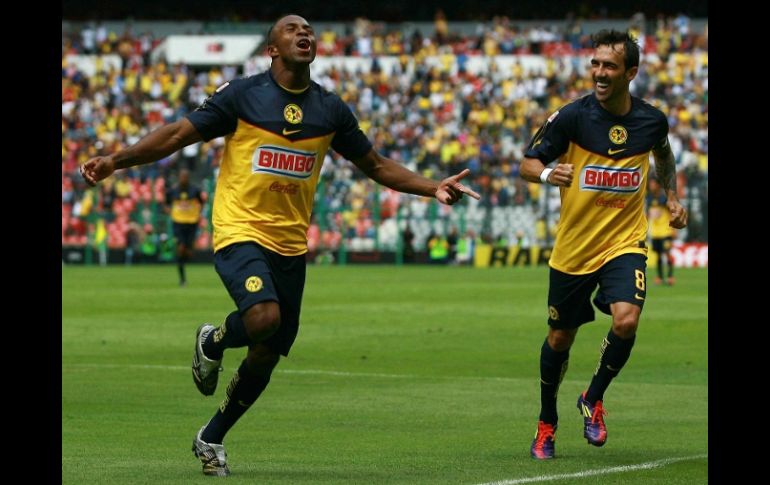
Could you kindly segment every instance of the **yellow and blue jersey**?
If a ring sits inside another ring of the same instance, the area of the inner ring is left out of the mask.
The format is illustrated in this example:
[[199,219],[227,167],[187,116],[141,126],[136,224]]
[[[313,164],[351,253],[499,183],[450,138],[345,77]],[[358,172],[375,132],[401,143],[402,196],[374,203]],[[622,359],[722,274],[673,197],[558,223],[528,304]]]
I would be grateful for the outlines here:
[[200,218],[203,200],[199,189],[192,186],[183,189],[177,186],[166,192],[166,204],[171,207],[171,218],[174,223],[185,224],[197,224]]
[[547,164],[554,160],[575,165],[572,187],[560,187],[561,211],[555,242],[549,265],[554,269],[569,274],[587,274],[595,271],[611,259],[626,253],[647,254],[646,241],[648,225],[645,212],[645,193],[649,168],[649,155],[653,147],[667,144],[668,124],[664,113],[638,98],[632,97],[632,109],[625,116],[615,116],[604,109],[592,93],[554,112],[532,139],[524,156],[538,159]]
[[669,224],[671,219],[669,210],[667,204],[667,197],[662,193],[656,196],[648,195],[649,223],[650,237],[653,239],[661,239],[673,237],[674,233],[674,229]]
[[372,147],[350,109],[336,94],[327,91],[312,80],[308,88],[300,92],[290,91],[280,86],[269,72],[225,83],[196,110],[187,116],[205,141],[225,135],[225,145],[213,205],[214,251],[237,242],[253,241],[282,255],[292,256],[307,253],[307,232],[321,165],[329,147],[351,160],[364,156]]

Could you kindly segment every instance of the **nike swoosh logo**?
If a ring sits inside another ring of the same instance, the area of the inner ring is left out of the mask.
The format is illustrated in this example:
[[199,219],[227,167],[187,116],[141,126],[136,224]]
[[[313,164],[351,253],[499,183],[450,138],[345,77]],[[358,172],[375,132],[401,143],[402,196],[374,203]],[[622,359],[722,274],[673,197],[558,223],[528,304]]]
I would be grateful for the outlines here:
[[612,367],[608,364],[607,363],[606,368],[609,370],[613,372],[616,372],[620,370]]
[[618,150],[612,149],[608,149],[608,153],[609,155],[613,155],[624,151],[628,149],[626,148],[622,148],[624,149],[616,149]]
[[641,300],[645,300],[645,298],[641,296],[640,297],[638,293],[635,293],[634,297],[636,298],[634,299]]
[[285,127],[282,132],[285,136],[300,132],[301,130],[302,129],[287,131],[287,130]]

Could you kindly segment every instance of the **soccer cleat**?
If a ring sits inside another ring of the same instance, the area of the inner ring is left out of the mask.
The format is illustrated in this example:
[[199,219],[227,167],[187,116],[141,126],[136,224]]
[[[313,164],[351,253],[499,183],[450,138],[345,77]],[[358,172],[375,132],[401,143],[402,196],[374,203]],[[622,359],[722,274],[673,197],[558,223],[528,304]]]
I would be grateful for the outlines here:
[[655,277],[654,282],[655,285],[661,285],[663,280],[659,277]]
[[599,447],[603,446],[607,439],[607,431],[603,416],[607,414],[603,407],[603,403],[600,399],[592,406],[585,398],[585,392],[578,396],[577,407],[583,416],[584,420],[584,436],[587,440],[589,444]]
[[206,357],[203,351],[202,346],[209,333],[215,329],[213,325],[205,323],[197,328],[194,353],[192,363],[192,371],[193,379],[198,389],[203,395],[208,396],[213,394],[217,386],[219,373],[222,369],[221,364],[222,359],[216,360],[212,360]]
[[192,450],[196,457],[200,459],[203,465],[202,470],[205,475],[216,476],[228,476],[230,471],[227,465],[227,456],[223,444],[212,444],[202,441],[201,436],[202,432],[205,428],[205,425],[199,431],[192,443]]
[[557,426],[539,421],[536,435],[531,446],[531,456],[536,459],[542,460],[554,458],[555,446],[555,433]]
[[668,277],[667,280],[667,285],[669,286],[673,286],[675,283],[675,278],[673,277]]

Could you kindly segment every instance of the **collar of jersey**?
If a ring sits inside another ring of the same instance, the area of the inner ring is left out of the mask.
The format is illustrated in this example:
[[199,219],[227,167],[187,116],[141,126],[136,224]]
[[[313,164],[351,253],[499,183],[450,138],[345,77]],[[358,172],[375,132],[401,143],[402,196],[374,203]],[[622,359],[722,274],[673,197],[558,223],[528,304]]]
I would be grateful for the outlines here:
[[268,70],[269,75],[273,82],[281,88],[286,91],[293,94],[300,94],[306,91],[310,86],[310,84],[304,88],[300,89],[291,89],[286,87],[281,84],[272,76],[272,71]]
[[310,87],[309,85],[304,88],[300,89],[291,89],[286,87],[282,85],[276,81],[276,85],[277,84],[284,90],[293,94],[300,94],[304,92]]

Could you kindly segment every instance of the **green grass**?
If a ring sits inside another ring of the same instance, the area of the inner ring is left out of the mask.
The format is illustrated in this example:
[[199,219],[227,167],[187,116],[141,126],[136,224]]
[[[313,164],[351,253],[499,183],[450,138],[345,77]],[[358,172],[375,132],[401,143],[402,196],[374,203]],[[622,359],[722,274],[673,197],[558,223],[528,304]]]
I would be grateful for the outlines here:
[[[683,457],[687,459],[648,469],[551,481],[547,483],[638,483],[683,484],[707,482],[708,379],[707,340],[707,269],[678,270],[676,287],[651,286],[631,359],[605,395],[609,440],[602,449],[586,445],[575,400],[589,381],[597,360],[599,344],[609,328],[609,317],[597,312],[597,321],[582,327],[571,352],[569,371],[560,390],[557,459],[540,463],[528,457],[539,408],[539,350],[546,332],[547,269],[543,268],[491,268],[354,266],[309,267],[299,336],[288,358],[282,360],[264,394],[225,439],[232,474],[227,483],[342,484],[470,484],[609,469]],[[67,266],[62,269],[62,483],[178,484],[211,483],[190,451],[192,437],[213,413],[245,350],[227,350],[219,387],[214,397],[201,397],[192,382],[189,369],[195,330],[201,321],[219,323],[234,307],[212,266],[192,266],[188,270],[189,287],[177,287],[175,266],[88,268]]]

